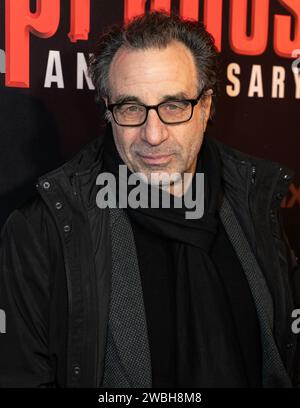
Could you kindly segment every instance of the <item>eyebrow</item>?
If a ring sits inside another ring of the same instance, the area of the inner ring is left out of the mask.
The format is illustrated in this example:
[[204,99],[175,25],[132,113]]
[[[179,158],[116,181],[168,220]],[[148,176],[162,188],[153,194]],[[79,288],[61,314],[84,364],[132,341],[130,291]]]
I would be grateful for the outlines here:
[[[132,95],[128,95],[123,94],[116,96],[116,102],[115,100],[114,104],[118,104],[131,102],[135,102],[141,104],[145,104],[140,98]],[[177,100],[188,99],[192,99],[184,92],[179,92],[175,94],[171,94],[163,95],[160,103],[168,101]]]

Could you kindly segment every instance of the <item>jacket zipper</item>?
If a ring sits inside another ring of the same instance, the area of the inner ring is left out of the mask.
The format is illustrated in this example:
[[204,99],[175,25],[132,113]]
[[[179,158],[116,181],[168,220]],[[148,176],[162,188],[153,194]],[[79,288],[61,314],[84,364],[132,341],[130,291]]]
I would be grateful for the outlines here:
[[252,166],[251,173],[251,184],[254,185],[256,181],[256,168],[253,164]]
[[[70,276],[70,272],[69,263],[65,261],[67,257],[66,252],[67,252],[66,247],[63,236],[62,237],[61,232],[59,232],[59,234],[61,241],[64,257],[64,263],[66,271],[67,288],[68,294],[68,308],[69,312],[68,313],[69,319],[68,326],[67,341],[68,347],[67,345],[68,351],[71,349],[70,348],[70,322],[72,314],[72,292]],[[53,211],[53,207],[50,200],[48,200],[48,196],[44,195],[40,190],[39,193],[49,209],[55,220],[58,220],[57,219],[55,212]],[[70,378],[73,375],[69,373],[70,361],[70,359],[69,352],[68,353],[67,351],[67,384],[69,384]],[[58,225],[58,229],[60,230],[60,226],[58,222],[59,221],[57,221]]]
[[72,191],[73,194],[76,198],[77,194],[77,177],[78,173],[75,173],[72,177],[71,179]]
[[[75,198],[80,206],[83,206],[82,197],[81,199],[80,189],[78,183],[78,178],[79,174],[77,171],[72,177],[71,181],[73,196],[74,194]],[[99,371],[98,369],[99,365],[98,340],[99,336],[98,329],[97,327],[96,340],[97,347],[96,352],[96,363],[95,386],[98,387]]]

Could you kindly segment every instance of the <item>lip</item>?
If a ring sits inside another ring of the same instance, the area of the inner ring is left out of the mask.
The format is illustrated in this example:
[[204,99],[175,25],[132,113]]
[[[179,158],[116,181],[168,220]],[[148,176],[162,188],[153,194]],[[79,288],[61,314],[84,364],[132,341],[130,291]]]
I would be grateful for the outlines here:
[[172,155],[173,154],[168,154],[170,155],[159,155],[147,156],[141,155],[142,160],[147,163],[150,164],[162,164],[167,163],[170,159]]

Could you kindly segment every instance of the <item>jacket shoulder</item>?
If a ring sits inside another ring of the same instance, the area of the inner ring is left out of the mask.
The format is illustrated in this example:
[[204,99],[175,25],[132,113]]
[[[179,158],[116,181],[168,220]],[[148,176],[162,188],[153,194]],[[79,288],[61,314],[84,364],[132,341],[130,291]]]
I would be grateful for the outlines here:
[[39,195],[40,194],[36,194],[23,205],[12,212],[4,224],[1,230],[1,247],[10,246],[13,244],[18,251],[34,250],[34,246],[36,243],[36,250],[42,252],[46,256],[50,258],[51,256],[49,252],[57,251],[59,240],[57,229],[52,215],[47,206]]
[[95,167],[101,166],[103,154],[103,135],[101,135],[81,148],[81,150],[72,158],[63,164],[59,167],[45,174],[38,179],[40,180],[54,178],[56,178],[63,174],[66,177],[70,179],[75,174],[80,174],[91,171]]
[[0,387],[37,387],[54,383],[54,371],[49,359],[49,316],[50,306],[54,285],[54,274],[60,271],[58,262],[60,258],[55,255],[54,245],[59,241],[51,232],[50,219],[45,208],[40,199],[36,199],[31,202],[12,212],[3,227],[1,233],[0,258],[0,308],[5,310],[7,322],[7,331],[5,335],[0,337],[0,348],[4,350],[3,360],[4,364],[0,364]]
[[217,148],[223,160],[229,159],[234,160],[242,164],[249,164],[257,166],[260,168],[268,168],[275,171],[279,168],[283,173],[289,174],[290,178],[294,176],[295,171],[288,167],[278,162],[267,159],[261,158],[257,156],[251,155],[229,146],[214,138],[209,137],[210,142],[214,144]]

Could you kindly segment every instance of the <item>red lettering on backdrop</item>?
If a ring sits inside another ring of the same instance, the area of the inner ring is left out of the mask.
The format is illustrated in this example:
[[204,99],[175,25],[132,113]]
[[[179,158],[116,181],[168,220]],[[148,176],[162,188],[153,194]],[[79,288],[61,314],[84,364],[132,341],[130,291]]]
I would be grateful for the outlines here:
[[146,0],[124,0],[124,20],[125,24],[134,17],[142,14],[145,12],[145,8]]
[[179,9],[179,13],[182,18],[190,20],[190,19],[194,20],[198,20],[199,16],[199,0],[181,0],[180,2]]
[[292,51],[300,47],[300,25],[299,21],[300,17],[300,4],[299,0],[279,0],[280,3],[294,16],[295,20],[295,34],[294,39],[291,39],[291,16],[283,15],[275,15],[274,20],[274,49],[277,54],[282,57],[292,57]]
[[[204,0],[204,10],[203,21],[209,33],[211,33],[215,40],[215,43],[218,49],[221,50],[222,32],[222,10],[223,0]],[[180,16],[185,19],[199,20],[199,0],[180,0],[179,12]]]
[[[206,25],[207,29],[213,36],[215,39],[216,45],[220,51],[221,47],[222,25],[222,0],[205,0],[204,9],[204,24]],[[179,13],[182,18],[186,19],[199,20],[199,0],[181,0],[179,6]],[[126,23],[135,16],[143,14],[145,11],[146,0],[125,0],[124,5],[124,19]],[[162,9],[169,13],[171,9],[171,0],[152,0],[151,5],[151,10],[158,10]]]
[[[145,10],[146,0],[125,0],[124,3],[124,18],[125,24],[127,24],[129,20],[136,16],[140,15],[145,13]],[[171,0],[151,0],[150,7],[151,11],[158,10],[163,10],[167,12],[168,13],[170,13],[171,7]]]
[[[124,8],[125,12],[124,15],[126,23],[135,16],[143,14],[145,11],[146,0],[124,0]],[[199,11],[199,0],[180,0],[180,15],[185,19],[198,19]],[[168,13],[170,13],[171,7],[171,0],[152,0],[150,6],[150,10],[164,10]]]
[[167,12],[168,13],[170,13],[171,7],[171,0],[151,0],[151,3],[150,8],[152,11],[159,10],[163,10]]
[[89,33],[90,29],[90,0],[71,0],[71,4],[70,31],[68,35],[71,42],[76,42],[79,40],[88,40]]
[[30,33],[42,38],[47,38],[52,36],[56,31],[58,27],[60,18],[60,0],[37,0],[37,6],[35,14],[30,12],[30,0],[6,0],[6,76],[5,80],[6,86],[13,87],[29,87],[30,75],[29,76],[30,53]]
[[204,5],[204,14],[203,19],[206,26],[208,32],[214,37],[216,46],[220,52],[221,48],[222,38],[222,14],[223,0],[205,0]]
[[229,36],[232,50],[237,54],[248,55],[259,55],[263,53],[267,47],[268,35],[269,0],[252,0],[251,36],[247,35],[247,0],[231,0],[230,13],[230,31]]

